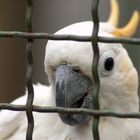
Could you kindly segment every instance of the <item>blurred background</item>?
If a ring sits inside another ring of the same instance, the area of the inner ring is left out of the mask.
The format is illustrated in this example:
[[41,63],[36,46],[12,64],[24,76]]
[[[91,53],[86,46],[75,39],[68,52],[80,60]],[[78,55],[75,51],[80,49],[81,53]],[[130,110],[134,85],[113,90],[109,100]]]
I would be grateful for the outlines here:
[[[73,23],[82,21],[91,20],[91,0],[33,0],[34,4],[33,27],[35,32],[53,33],[63,27]],[[24,39],[17,39],[1,38],[0,41],[0,102],[9,102],[15,98],[20,96],[24,94],[25,86],[26,64],[25,50],[26,40]],[[0,31],[26,31],[25,24],[26,0],[18,1],[20,0],[11,0],[13,1],[5,0],[0,0]],[[44,63],[45,46],[48,40],[34,40],[33,54],[35,63],[34,62],[33,80],[34,84],[39,82],[43,84],[47,84],[47,76],[45,75],[43,63]],[[140,11],[140,0],[132,0],[134,1],[126,0],[118,0],[120,7],[120,22],[119,26],[122,27],[127,23],[131,16],[133,11],[136,10]],[[139,60],[140,46],[130,45],[124,45],[128,51],[133,61],[135,66],[140,74],[140,62]],[[100,0],[99,12],[100,16],[100,21],[106,21],[109,15],[110,7],[109,0]],[[134,37],[140,37],[140,26],[139,26],[136,33]]]

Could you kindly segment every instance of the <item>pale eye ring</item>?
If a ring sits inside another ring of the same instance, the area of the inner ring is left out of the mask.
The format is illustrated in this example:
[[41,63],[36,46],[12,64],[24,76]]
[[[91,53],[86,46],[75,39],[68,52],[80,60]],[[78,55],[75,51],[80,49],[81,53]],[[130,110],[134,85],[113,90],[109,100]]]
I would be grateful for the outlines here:
[[101,56],[99,64],[99,68],[100,74],[104,75],[108,75],[111,74],[114,69],[115,63],[115,54],[114,56],[113,52],[106,52]]

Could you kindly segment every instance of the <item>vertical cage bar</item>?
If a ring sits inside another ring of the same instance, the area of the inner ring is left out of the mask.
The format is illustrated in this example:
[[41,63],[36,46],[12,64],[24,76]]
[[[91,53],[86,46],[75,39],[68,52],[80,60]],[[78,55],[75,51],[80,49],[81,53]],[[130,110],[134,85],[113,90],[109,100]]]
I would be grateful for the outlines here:
[[[32,110],[33,106],[34,92],[33,86],[32,83],[32,74],[33,64],[32,47],[33,43],[33,39],[28,38],[27,41],[26,47],[27,63],[27,69],[26,80],[28,81],[26,81],[28,93],[26,105],[26,112],[28,123],[26,135],[26,140],[32,140],[33,131],[34,127],[34,120]],[[33,5],[33,1],[31,0],[27,0],[26,18],[26,24],[27,30],[28,32],[32,32],[33,31],[32,28],[32,19]]]
[[[92,3],[92,18],[94,25],[93,24],[92,40],[92,47],[94,54],[94,56],[92,64],[92,73],[94,81],[94,85],[92,97],[93,103],[93,109],[98,110],[99,110],[100,107],[99,106],[98,96],[100,87],[100,82],[98,72],[98,68],[99,56],[98,39],[99,24],[99,20],[98,11],[99,0],[93,0]],[[99,133],[99,116],[94,116],[93,125],[92,129],[93,133],[94,140],[100,140]]]

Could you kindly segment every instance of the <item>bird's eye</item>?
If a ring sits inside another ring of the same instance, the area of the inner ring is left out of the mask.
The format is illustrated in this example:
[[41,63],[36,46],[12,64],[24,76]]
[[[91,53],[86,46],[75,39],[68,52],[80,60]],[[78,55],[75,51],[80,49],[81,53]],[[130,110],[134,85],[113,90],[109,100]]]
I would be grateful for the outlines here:
[[107,75],[111,74],[112,70],[113,71],[115,64],[115,55],[111,52],[106,52],[101,56],[99,64],[99,70],[102,75]]
[[114,65],[114,59],[111,57],[109,57],[105,60],[104,65],[105,70],[110,71],[113,69]]

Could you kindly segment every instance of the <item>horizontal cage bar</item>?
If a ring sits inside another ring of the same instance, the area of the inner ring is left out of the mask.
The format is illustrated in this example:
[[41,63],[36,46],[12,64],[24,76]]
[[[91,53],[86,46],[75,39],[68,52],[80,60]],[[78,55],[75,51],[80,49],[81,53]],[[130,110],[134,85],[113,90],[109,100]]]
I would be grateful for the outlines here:
[[[62,40],[73,41],[90,42],[92,37],[90,36],[82,36],[70,35],[64,34],[66,35],[57,35],[45,33],[35,32],[31,32],[33,33],[28,32],[12,31],[0,31],[0,38],[17,38],[34,39],[43,39],[56,40],[60,41]],[[140,39],[138,38],[121,38],[107,37],[97,36],[97,40],[98,42],[111,43],[122,43],[129,44],[140,45]]]
[[[94,116],[105,116],[109,117],[126,118],[140,118],[140,112],[136,112],[126,113],[113,111],[103,110],[95,110],[87,109],[67,108],[51,106],[47,106],[45,107],[41,106],[33,105],[32,110],[33,112],[44,113],[58,113],[56,112],[60,113],[79,114],[86,114]],[[0,103],[0,108],[1,110],[18,111],[26,111],[26,105],[17,105],[5,103]]]

